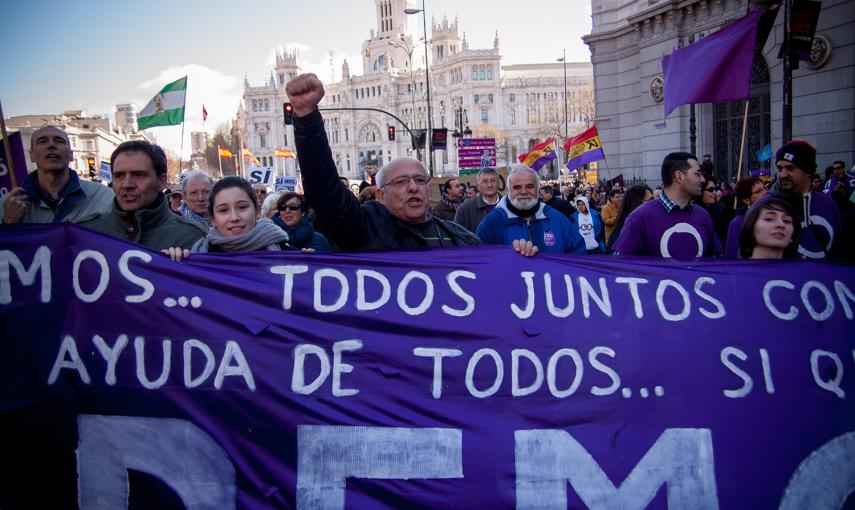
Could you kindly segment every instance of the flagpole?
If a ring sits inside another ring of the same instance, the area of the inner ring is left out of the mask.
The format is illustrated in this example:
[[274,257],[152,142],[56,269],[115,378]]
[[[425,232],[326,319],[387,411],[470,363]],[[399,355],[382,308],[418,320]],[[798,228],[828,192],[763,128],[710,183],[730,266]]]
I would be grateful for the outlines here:
[[185,123],[182,119],[182,121],[181,142],[179,156],[179,175],[180,175],[182,171],[183,161],[183,153],[184,133],[184,129]]
[[220,152],[220,145],[217,146],[218,150],[218,156],[219,172],[221,178],[223,176],[222,165],[222,156]]
[[12,188],[18,187],[18,185],[14,168],[14,163],[5,122],[5,118],[2,109],[2,104],[0,104],[0,131],[2,131],[3,143],[7,167],[9,174]]
[[746,134],[747,124],[747,119],[749,106],[749,102],[746,98],[744,101],[744,106],[743,121],[741,137],[740,144],[740,149],[738,161],[737,174],[737,181],[740,179],[743,159],[744,155],[744,151]]

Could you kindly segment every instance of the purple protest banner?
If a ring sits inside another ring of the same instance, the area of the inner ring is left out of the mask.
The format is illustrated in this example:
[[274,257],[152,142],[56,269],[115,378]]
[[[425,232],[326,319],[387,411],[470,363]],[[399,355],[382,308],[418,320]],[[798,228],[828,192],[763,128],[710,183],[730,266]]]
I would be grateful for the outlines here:
[[[27,168],[23,143],[20,132],[11,132],[9,135],[9,143],[12,154],[16,180],[19,187],[27,176]],[[6,159],[5,151],[0,150],[0,197],[9,192],[13,188],[8,166]]]
[[716,261],[686,262],[658,259],[552,255],[522,258],[507,247],[337,254],[265,253],[193,256],[181,263],[70,224],[0,227],[0,460],[0,506],[7,508],[138,508],[143,500],[152,508],[728,508],[839,508],[855,487],[855,360],[853,342],[855,267],[807,262]]

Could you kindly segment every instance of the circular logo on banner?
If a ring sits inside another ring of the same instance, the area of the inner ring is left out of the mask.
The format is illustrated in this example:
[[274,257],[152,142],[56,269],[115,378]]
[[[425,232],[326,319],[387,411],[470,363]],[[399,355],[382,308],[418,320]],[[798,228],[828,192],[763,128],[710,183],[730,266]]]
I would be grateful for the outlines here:
[[[828,234],[828,241],[825,247],[826,251],[830,250],[834,237],[834,231],[832,227],[824,217],[816,215],[811,215],[810,218],[811,223],[817,226],[821,226]],[[806,257],[811,258],[822,258],[826,256],[826,253],[819,251],[812,251],[800,245],[797,251]],[[821,246],[822,241],[818,238],[817,241]],[[802,225],[803,229],[807,227],[807,225],[803,223]]]
[[690,224],[682,222],[671,227],[664,232],[660,241],[660,252],[662,257],[667,258],[671,258],[670,252],[668,246],[669,241],[672,235],[676,233],[689,234],[694,237],[698,247],[697,253],[696,257],[701,257],[703,254],[703,242],[700,234],[695,227]]
[[544,245],[547,246],[553,246],[556,244],[556,240],[555,236],[552,232],[547,230],[544,234]]

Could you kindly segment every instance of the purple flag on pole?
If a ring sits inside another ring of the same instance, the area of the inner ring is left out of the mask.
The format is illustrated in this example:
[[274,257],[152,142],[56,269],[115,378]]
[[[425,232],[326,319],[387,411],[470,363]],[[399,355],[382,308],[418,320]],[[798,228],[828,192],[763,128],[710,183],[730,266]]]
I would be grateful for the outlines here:
[[664,110],[667,117],[676,107],[686,104],[729,101],[748,98],[752,67],[760,11],[754,11],[695,43],[662,57],[662,66],[664,77]]

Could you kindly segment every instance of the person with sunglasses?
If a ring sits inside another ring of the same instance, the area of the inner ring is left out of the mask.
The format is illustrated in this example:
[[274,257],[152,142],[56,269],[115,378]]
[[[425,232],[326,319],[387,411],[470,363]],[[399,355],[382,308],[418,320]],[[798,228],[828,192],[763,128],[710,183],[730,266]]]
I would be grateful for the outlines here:
[[304,195],[294,192],[286,192],[281,195],[277,202],[278,219],[282,222],[276,221],[288,235],[290,245],[300,249],[308,248],[319,252],[333,250],[325,236],[314,229],[312,222],[312,217],[309,213]]
[[716,234],[721,242],[725,244],[727,239],[729,222],[734,218],[734,211],[729,202],[720,199],[718,193],[718,180],[713,176],[709,176],[703,186],[703,193],[696,203],[705,209],[709,213],[712,220]]
[[711,217],[705,209],[692,204],[693,199],[701,196],[706,182],[701,172],[696,155],[684,152],[669,153],[664,159],[661,170],[661,176],[664,188],[659,199],[644,203],[629,215],[613,248],[615,255],[645,255],[682,260],[690,260],[701,257],[718,256],[721,252],[721,244],[715,232]]
[[378,188],[375,200],[361,204],[339,179],[318,106],[324,95],[323,83],[313,74],[302,74],[287,83],[286,90],[294,110],[293,126],[298,160],[301,168],[306,201],[315,212],[315,228],[322,232],[338,247],[344,250],[373,249],[391,249],[459,246],[480,244],[479,238],[456,223],[436,217],[429,212],[430,179],[424,166],[416,159],[405,157],[393,159],[380,169],[375,177]]

